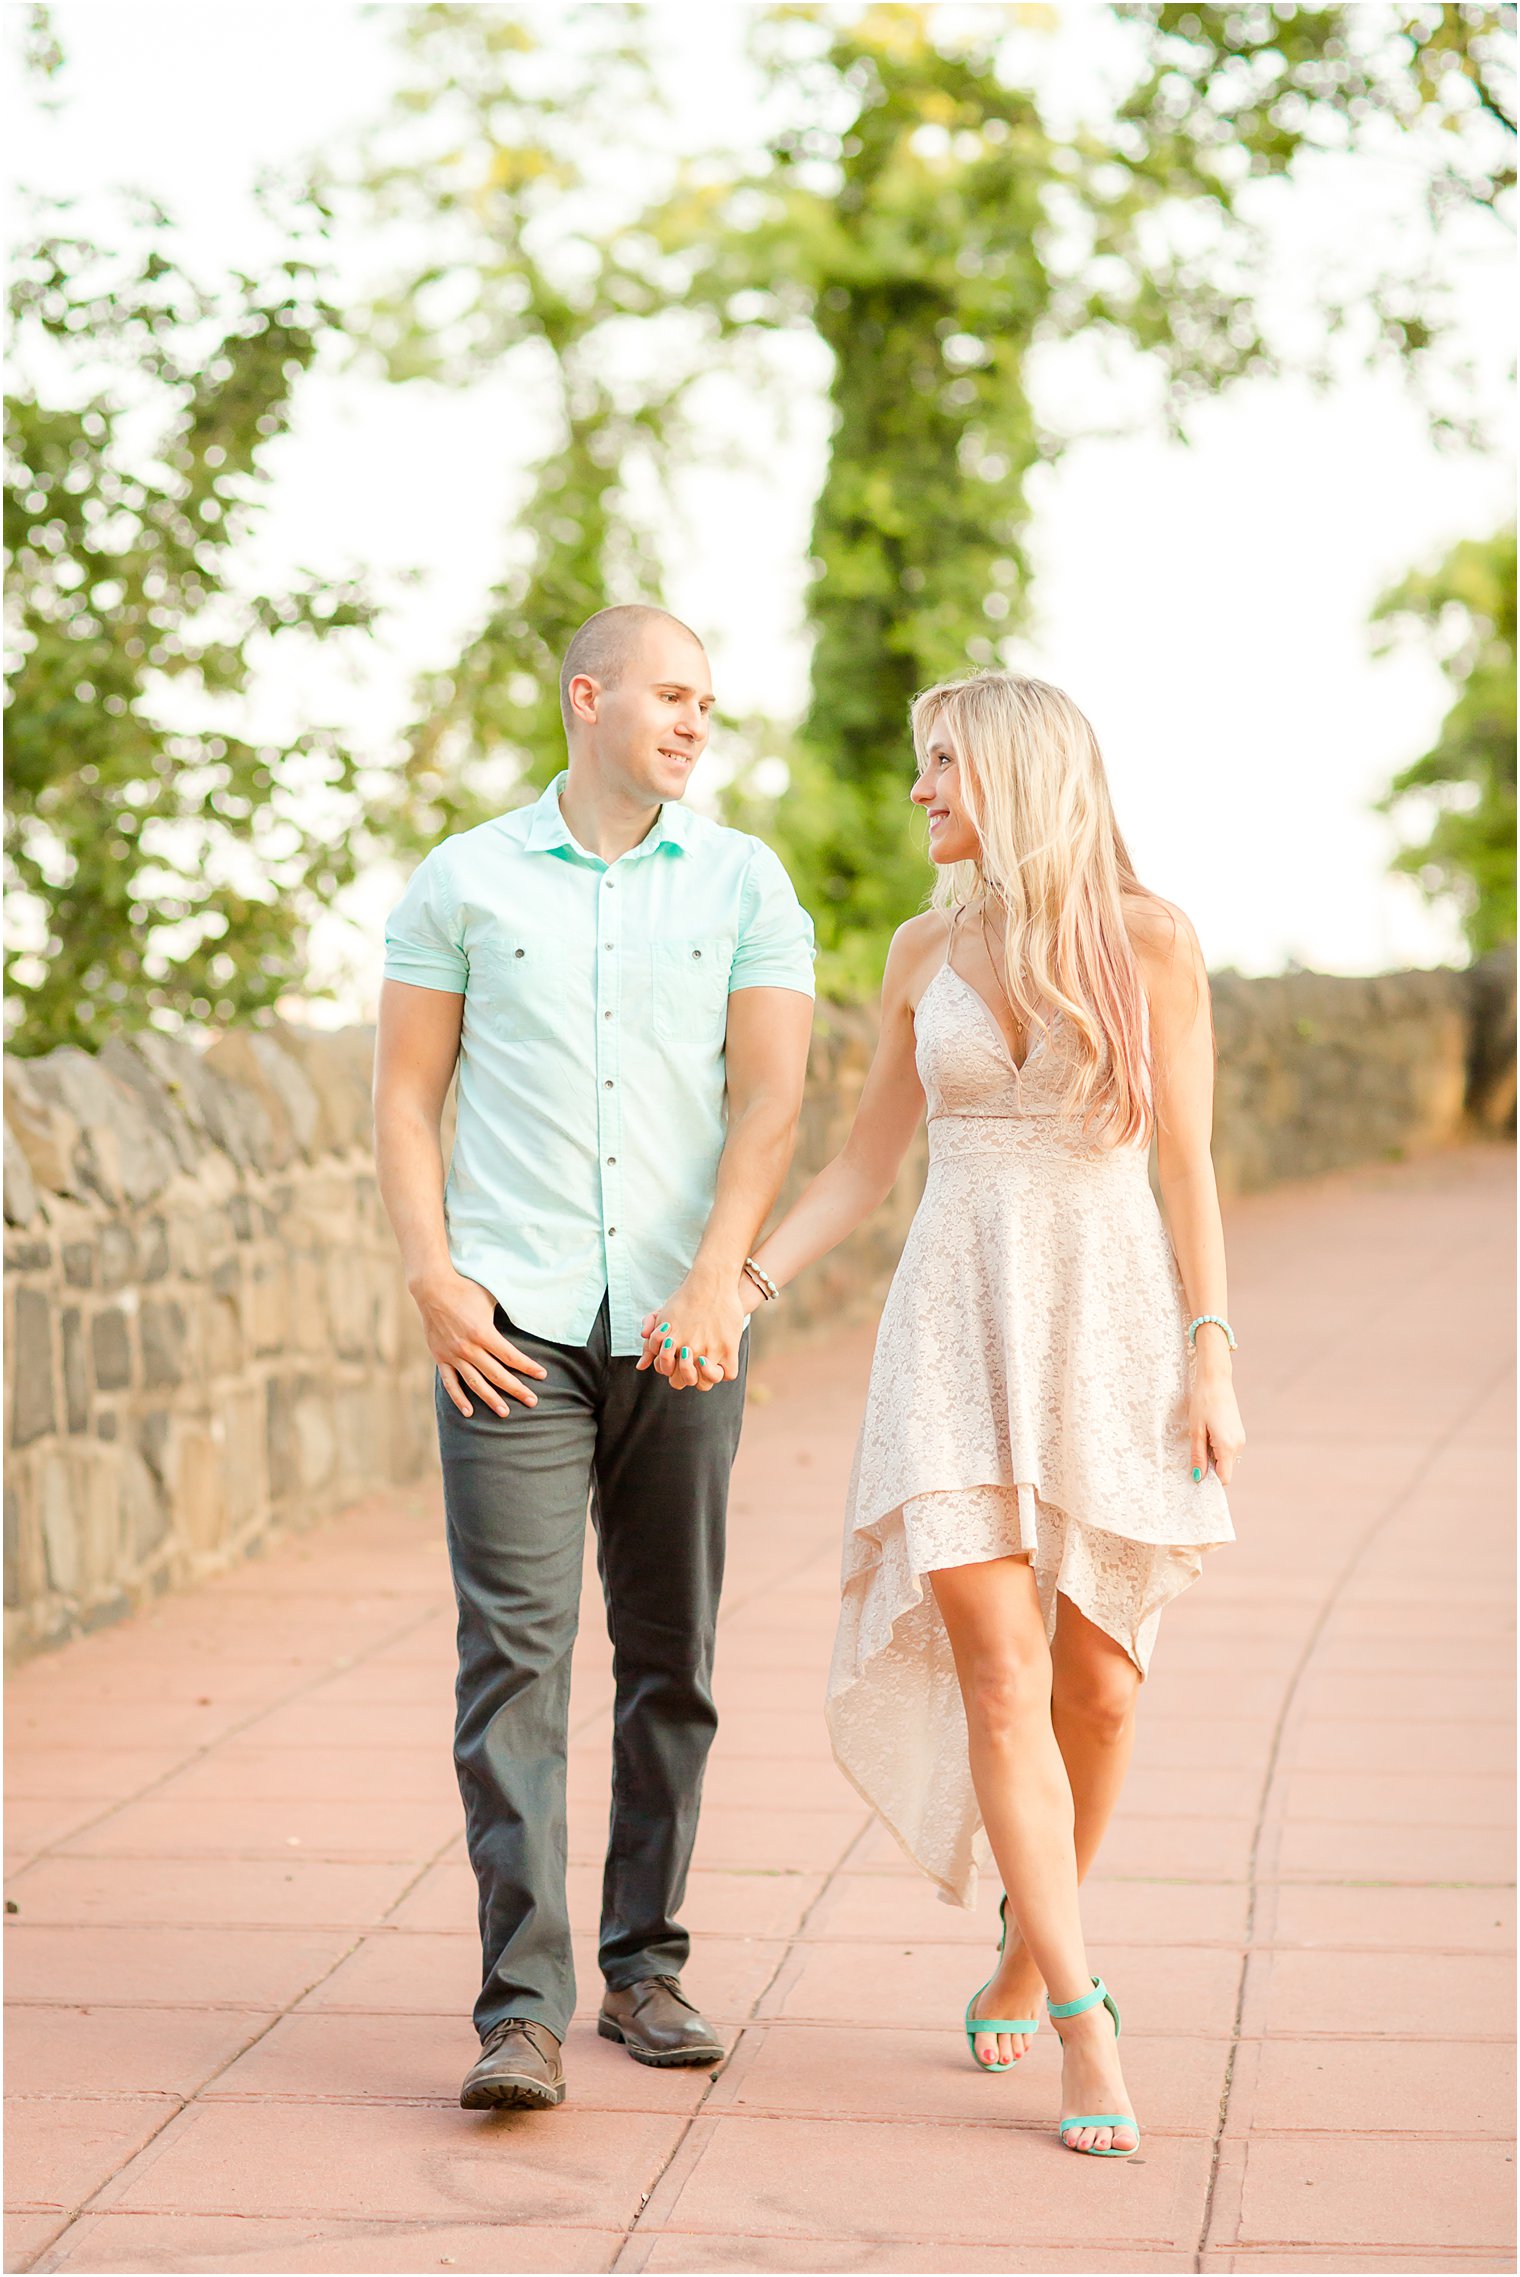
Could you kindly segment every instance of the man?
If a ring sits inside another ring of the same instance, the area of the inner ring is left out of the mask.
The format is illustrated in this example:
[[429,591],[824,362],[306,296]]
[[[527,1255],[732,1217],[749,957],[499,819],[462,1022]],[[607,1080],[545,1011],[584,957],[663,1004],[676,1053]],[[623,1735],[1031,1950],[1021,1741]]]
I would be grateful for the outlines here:
[[[598,1955],[606,1986],[598,2029],[647,2064],[712,2063],[724,2048],[679,1987],[690,1941],[678,1923],[714,1718],[711,1675],[728,1484],[745,1398],[740,1271],[786,1172],[799,1114],[811,1018],[813,931],[777,858],[760,841],[687,812],[680,802],[707,739],[712,698],[703,644],[664,610],[626,606],[599,611],[573,637],[560,675],[569,767],[537,802],[439,843],[422,862],[388,924],[374,1085],[379,1181],[433,1358],[448,1537],[460,1617],[455,1755],[479,1897],[484,1982],[474,2013],[483,2048],[460,2093],[465,2108],[557,2106],[565,2093],[560,2049],[575,1999],[565,1887],[566,1707],[589,1493],[615,1659],[613,1798]],[[444,1191],[439,1116],[458,1059],[457,1137]],[[661,1332],[654,1369],[639,1366],[650,1305]]]

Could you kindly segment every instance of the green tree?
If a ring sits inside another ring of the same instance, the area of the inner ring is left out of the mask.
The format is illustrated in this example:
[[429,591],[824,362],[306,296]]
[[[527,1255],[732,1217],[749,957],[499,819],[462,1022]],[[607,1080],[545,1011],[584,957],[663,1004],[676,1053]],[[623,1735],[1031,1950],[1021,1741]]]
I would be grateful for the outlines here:
[[277,595],[243,590],[237,563],[268,486],[262,451],[289,421],[292,392],[331,320],[310,261],[292,256],[269,279],[233,278],[213,294],[176,262],[164,215],[150,209],[123,220],[122,240],[147,250],[119,253],[68,232],[64,210],[51,208],[14,260],[10,305],[17,350],[6,418],[5,539],[10,563],[5,861],[13,935],[6,958],[11,1048],[26,1055],[67,1042],[93,1048],[113,1029],[259,1016],[305,979],[305,945],[313,916],[353,876],[360,843],[355,758],[334,735],[316,729],[278,746],[248,732],[245,701],[265,641],[330,635],[369,624],[370,606],[354,584],[312,577]]
[[1379,808],[1396,813],[1417,795],[1439,809],[1425,839],[1402,849],[1393,866],[1415,877],[1429,898],[1455,901],[1474,958],[1516,938],[1516,534],[1513,526],[1486,540],[1459,543],[1433,570],[1408,577],[1379,601],[1374,616],[1394,638],[1417,637],[1434,650],[1456,694],[1434,746],[1396,776]]

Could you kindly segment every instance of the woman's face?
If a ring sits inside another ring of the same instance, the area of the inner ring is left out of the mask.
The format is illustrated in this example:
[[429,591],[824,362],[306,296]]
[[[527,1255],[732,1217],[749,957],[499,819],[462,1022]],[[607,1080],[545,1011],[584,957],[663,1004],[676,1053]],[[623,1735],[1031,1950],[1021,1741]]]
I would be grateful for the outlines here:
[[911,794],[912,800],[926,810],[929,822],[931,860],[939,866],[975,859],[980,853],[979,839],[963,807],[960,762],[946,735],[937,726],[931,733],[921,770]]

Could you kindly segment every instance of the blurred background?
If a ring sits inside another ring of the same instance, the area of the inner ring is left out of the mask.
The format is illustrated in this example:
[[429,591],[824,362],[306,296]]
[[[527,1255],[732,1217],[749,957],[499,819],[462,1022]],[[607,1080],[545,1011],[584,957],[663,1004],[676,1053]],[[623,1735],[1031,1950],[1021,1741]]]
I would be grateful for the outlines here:
[[555,670],[569,631],[608,600],[661,598],[710,642],[722,719],[692,798],[777,844],[818,923],[823,987],[846,1000],[875,990],[886,939],[929,883],[908,810],[907,698],[932,679],[1001,660],[1061,681],[1095,721],[1141,873],[1191,913],[1216,971],[1361,973],[1463,963],[1514,936],[1514,557],[1509,434],[1513,10],[1498,7],[794,6],[65,5],[7,10],[13,261],[9,428],[8,1039],[20,1057],[145,1029],[197,1036],[270,1018],[330,1028],[373,1016],[384,911],[429,843],[534,794],[561,763]]

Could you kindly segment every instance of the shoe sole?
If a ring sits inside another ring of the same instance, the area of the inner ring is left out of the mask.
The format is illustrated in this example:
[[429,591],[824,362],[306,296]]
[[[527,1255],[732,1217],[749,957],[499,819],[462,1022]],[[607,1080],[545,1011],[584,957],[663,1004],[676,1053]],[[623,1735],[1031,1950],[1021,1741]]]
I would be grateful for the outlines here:
[[598,2036],[623,2046],[635,2061],[653,2068],[672,2068],[710,2065],[723,2059],[725,2051],[720,2045],[708,2049],[665,2051],[658,2052],[645,2049],[631,2039],[616,2025],[604,2017],[598,2016]]
[[472,2110],[511,2109],[543,2109],[556,2107],[564,2101],[566,2089],[563,2081],[556,2086],[524,2077],[508,2076],[478,2085],[460,2096],[460,2108]]

